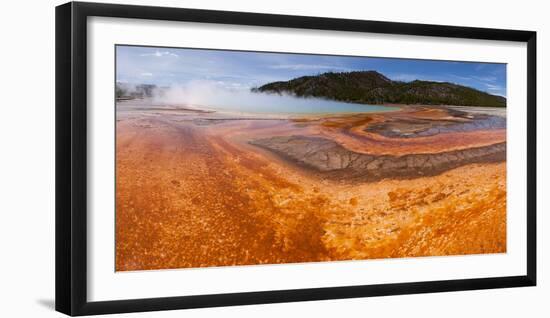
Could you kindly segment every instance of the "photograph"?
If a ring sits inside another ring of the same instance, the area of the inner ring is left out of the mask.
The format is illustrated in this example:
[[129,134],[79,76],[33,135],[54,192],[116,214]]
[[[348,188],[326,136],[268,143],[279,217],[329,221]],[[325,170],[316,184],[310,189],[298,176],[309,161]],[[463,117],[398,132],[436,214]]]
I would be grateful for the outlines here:
[[550,211],[550,143],[550,88],[550,62],[550,22],[543,1],[465,1],[441,5],[442,1],[260,1],[244,0],[158,1],[32,0],[6,2],[2,19],[3,45],[2,172],[2,264],[0,317],[211,318],[338,318],[360,313],[382,318],[465,318],[550,317],[550,279],[540,262],[550,261],[550,219],[544,211]]
[[247,265],[364,260],[371,259],[506,253],[506,143],[507,65],[503,63],[267,52],[123,45],[115,45],[116,153],[116,271],[131,271]]

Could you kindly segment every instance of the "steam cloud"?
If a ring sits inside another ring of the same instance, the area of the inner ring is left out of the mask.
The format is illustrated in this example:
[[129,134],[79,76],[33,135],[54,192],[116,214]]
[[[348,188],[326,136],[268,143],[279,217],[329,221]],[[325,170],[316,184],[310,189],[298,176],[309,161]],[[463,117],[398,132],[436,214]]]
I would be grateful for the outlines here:
[[166,88],[159,88],[153,91],[153,104],[161,104],[182,105],[200,107],[223,111],[230,111],[260,113],[282,112],[287,113],[328,112],[333,112],[337,109],[342,108],[349,111],[356,111],[365,110],[364,105],[352,104],[316,98],[299,98],[289,95],[283,95],[264,93],[256,93],[252,92],[247,88],[239,86],[227,86],[226,83],[211,81],[192,81],[184,85],[174,85]]

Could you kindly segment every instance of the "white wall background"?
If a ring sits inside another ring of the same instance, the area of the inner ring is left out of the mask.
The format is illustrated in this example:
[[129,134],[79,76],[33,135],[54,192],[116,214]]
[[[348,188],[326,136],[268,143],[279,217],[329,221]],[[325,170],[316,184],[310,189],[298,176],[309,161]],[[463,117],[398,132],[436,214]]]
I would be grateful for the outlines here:
[[[0,85],[0,220],[0,317],[59,317],[64,316],[53,311],[54,283],[54,7],[63,1],[26,0],[9,2],[3,5],[1,12]],[[351,315],[426,317],[542,317],[550,315],[550,277],[544,267],[548,265],[550,234],[543,230],[550,227],[550,218],[545,214],[550,208],[549,188],[550,169],[541,164],[550,160],[550,148],[544,138],[550,138],[550,126],[542,121],[550,116],[550,93],[546,88],[549,81],[550,32],[549,9],[544,1],[527,0],[510,2],[469,0],[453,1],[355,1],[283,0],[257,1],[251,0],[119,1],[110,2],[197,8],[394,21],[536,30],[538,34],[538,203],[539,283],[538,287],[358,299],[236,307],[121,315],[115,317],[214,317],[266,317],[305,316],[328,317]]]

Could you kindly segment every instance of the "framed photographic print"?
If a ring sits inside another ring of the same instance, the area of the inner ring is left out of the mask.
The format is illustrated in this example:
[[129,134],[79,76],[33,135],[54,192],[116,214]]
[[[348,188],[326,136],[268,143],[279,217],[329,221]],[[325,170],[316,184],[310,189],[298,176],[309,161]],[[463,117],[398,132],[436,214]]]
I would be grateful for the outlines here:
[[536,32],[173,8],[70,2],[56,8],[56,310],[71,315],[83,315],[451,291],[536,285],[535,125],[536,111]]

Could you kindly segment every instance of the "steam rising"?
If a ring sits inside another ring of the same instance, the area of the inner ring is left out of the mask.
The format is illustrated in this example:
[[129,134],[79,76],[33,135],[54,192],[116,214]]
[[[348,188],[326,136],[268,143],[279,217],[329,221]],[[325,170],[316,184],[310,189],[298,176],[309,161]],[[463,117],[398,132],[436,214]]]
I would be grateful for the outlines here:
[[283,95],[264,93],[253,93],[246,87],[232,85],[228,86],[225,82],[203,81],[192,81],[184,85],[175,85],[168,87],[158,88],[153,91],[152,103],[156,104],[193,107],[223,111],[246,113],[325,113],[348,112],[367,112],[386,108],[382,106],[371,106],[333,101],[317,98],[299,98],[289,95]]

